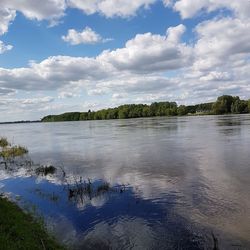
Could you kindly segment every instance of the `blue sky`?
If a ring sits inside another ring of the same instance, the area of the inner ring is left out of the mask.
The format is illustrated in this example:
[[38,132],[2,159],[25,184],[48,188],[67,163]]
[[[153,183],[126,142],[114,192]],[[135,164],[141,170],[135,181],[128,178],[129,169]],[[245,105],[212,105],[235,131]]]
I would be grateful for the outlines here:
[[238,95],[242,98],[250,98],[250,85],[248,81],[250,74],[250,45],[250,2],[246,0],[239,1],[233,0],[216,1],[212,0],[198,0],[193,2],[186,0],[136,0],[132,1],[104,0],[46,0],[42,2],[37,0],[11,1],[3,0],[0,4],[0,110],[2,115],[0,121],[27,119],[38,119],[48,114],[54,114],[69,111],[85,111],[89,109],[96,110],[101,108],[112,107],[126,103],[150,103],[154,101],[176,101],[180,104],[190,104],[215,100],[218,95],[225,94]]
[[[148,10],[143,9],[139,10],[137,16],[133,17],[123,18],[116,17],[112,18],[106,18],[99,14],[85,15],[81,10],[75,9],[68,9],[65,13],[66,16],[62,18],[62,23],[48,29],[48,21],[37,21],[27,19],[22,13],[18,13],[13,23],[10,25],[9,30],[1,39],[7,43],[13,45],[15,49],[2,55],[0,59],[1,67],[6,67],[10,68],[26,66],[30,60],[40,61],[50,56],[54,55],[87,56],[91,57],[96,56],[106,49],[113,49],[123,47],[125,43],[139,33],[151,32],[157,34],[165,34],[167,27],[175,26],[181,23],[181,17],[167,8],[163,8],[163,3],[159,2],[151,6]],[[104,37],[112,38],[115,40],[106,43],[90,44],[80,44],[77,46],[72,46],[64,42],[61,38],[70,29],[81,30],[87,26]],[[190,27],[194,26],[194,22],[188,22]]]

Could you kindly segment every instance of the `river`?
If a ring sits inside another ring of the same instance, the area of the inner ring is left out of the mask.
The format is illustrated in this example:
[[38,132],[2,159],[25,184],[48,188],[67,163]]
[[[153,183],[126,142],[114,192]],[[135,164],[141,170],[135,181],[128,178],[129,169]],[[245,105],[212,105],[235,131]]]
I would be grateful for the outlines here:
[[[30,159],[29,167],[23,164],[16,168],[5,168],[0,165],[0,192],[4,192],[26,209],[34,209],[35,213],[43,216],[48,228],[60,241],[74,249],[212,249],[217,242],[220,249],[250,249],[250,115],[227,115],[223,116],[209,116],[146,118],[122,120],[89,121],[75,122],[19,124],[0,125],[0,136],[5,136],[13,143],[26,146],[29,150],[28,157],[19,160],[27,163]],[[56,174],[37,175],[29,169],[39,165],[56,166]],[[84,187],[78,192],[75,188]]]

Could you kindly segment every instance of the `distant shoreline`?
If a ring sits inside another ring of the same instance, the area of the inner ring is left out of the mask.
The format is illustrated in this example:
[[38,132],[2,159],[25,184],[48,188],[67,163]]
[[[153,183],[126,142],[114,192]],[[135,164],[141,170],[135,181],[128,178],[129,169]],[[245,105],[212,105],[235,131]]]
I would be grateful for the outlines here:
[[212,115],[235,114],[241,114],[250,113],[250,100],[242,100],[237,96],[225,95],[218,97],[216,102],[203,103],[194,105],[187,105],[189,106],[181,105],[178,106],[176,102],[155,102],[150,105],[144,104],[128,104],[122,105],[118,107],[105,109],[94,111],[89,110],[88,112],[69,112],[57,115],[50,115],[46,116],[41,119],[42,122],[52,122],[75,121],[98,120],[125,119],[133,118],[156,117],[163,117],[186,116],[193,116]]
[[20,121],[6,122],[0,122],[0,126],[2,124],[13,124],[28,123],[40,123],[43,121],[39,120],[34,120],[36,121]]
[[[208,116],[216,116],[233,115],[246,115],[250,113],[230,113],[215,115],[217,114],[207,113],[198,113],[196,114],[189,114],[181,116],[182,117],[191,117]],[[13,124],[21,124],[38,123],[50,123],[53,121],[44,121],[40,120],[38,121],[25,121],[5,122],[0,122],[0,125]],[[120,118],[114,119],[104,119],[101,121],[105,120],[127,120],[132,119],[149,118],[156,118],[169,117],[167,118],[176,117],[181,117],[179,116],[152,116],[148,117],[136,117],[130,118],[118,119]],[[75,122],[80,121],[97,121],[95,120],[74,120]],[[72,122],[70,121],[67,120],[63,121],[54,121],[55,123],[60,122]],[[98,120],[100,121],[102,120]]]
[[242,100],[237,96],[224,95],[217,98],[217,101],[213,102],[184,106],[186,105],[180,105],[178,106],[176,102],[155,102],[150,105],[144,104],[126,104],[113,108],[111,108],[94,111],[89,110],[88,112],[69,112],[61,114],[55,115],[48,115],[44,117],[40,120],[25,120],[9,122],[0,122],[0,125],[5,124],[15,124],[49,122],[79,121],[100,120],[128,119],[133,118],[160,117],[190,116],[218,115],[235,114],[245,114],[250,113],[250,100]]

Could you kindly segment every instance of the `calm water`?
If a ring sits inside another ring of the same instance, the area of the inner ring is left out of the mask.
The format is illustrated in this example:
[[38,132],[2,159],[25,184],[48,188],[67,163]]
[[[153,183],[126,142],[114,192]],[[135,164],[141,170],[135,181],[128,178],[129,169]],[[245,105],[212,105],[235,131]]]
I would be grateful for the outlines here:
[[[250,115],[237,115],[233,116],[216,116],[161,118],[54,123],[0,125],[0,135],[5,136],[15,143],[27,146],[30,154],[24,159],[20,159],[22,166],[5,169],[0,165],[0,190],[7,193],[21,205],[28,208],[34,207],[37,213],[45,216],[49,228],[59,240],[75,249],[213,249],[214,243],[213,235],[218,241],[220,249],[250,249]],[[39,177],[33,170],[39,164],[57,166],[57,173]],[[30,158],[35,163],[28,167],[24,162]],[[84,191],[77,193],[76,188],[84,185]]]

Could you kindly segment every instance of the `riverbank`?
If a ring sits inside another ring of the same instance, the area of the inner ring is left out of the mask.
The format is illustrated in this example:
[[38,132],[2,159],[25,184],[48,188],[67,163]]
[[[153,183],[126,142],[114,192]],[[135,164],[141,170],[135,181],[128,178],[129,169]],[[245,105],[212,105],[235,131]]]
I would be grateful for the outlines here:
[[50,249],[57,250],[66,249],[59,245],[52,236],[49,235],[44,228],[41,223],[37,222],[31,215],[26,213],[17,206],[17,205],[3,197],[0,196],[0,243],[1,249],[10,250],[22,249],[29,250],[37,249],[46,250]]

